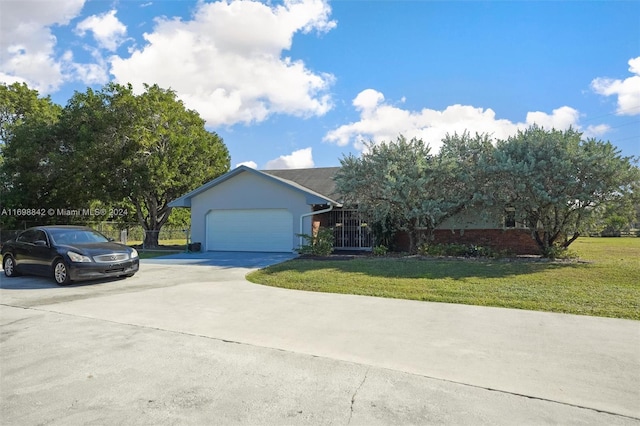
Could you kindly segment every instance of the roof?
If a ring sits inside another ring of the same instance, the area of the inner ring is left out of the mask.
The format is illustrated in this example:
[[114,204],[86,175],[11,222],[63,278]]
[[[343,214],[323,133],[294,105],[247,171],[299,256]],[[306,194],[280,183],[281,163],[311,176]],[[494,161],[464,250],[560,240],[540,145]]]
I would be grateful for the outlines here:
[[315,192],[334,199],[340,199],[341,197],[336,191],[336,186],[334,180],[335,175],[340,169],[340,167],[326,167],[323,168],[289,169],[273,170],[262,170],[262,172],[288,180],[296,183]]
[[335,185],[332,178],[339,169],[338,167],[328,168],[304,169],[273,170],[269,171],[259,171],[243,165],[207,183],[169,203],[169,207],[191,207],[191,198],[223,182],[228,180],[241,173],[249,172],[265,178],[270,179],[291,189],[303,193],[306,197],[308,204],[330,204],[336,206],[341,206],[341,202],[334,198]]

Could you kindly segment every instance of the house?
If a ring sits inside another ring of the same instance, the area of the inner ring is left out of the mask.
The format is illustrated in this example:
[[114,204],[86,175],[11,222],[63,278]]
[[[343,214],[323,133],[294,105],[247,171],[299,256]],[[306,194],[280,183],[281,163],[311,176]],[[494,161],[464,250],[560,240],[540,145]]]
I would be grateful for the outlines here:
[[[333,228],[335,240],[334,247],[341,250],[370,250],[373,245],[373,237],[366,222],[355,209],[344,208],[333,179],[339,167],[303,169],[268,170],[256,170],[243,165],[207,183],[170,203],[170,207],[185,207],[191,209],[191,241],[200,242],[203,251],[217,251],[291,252],[302,245],[303,241],[299,234],[310,234],[320,226]],[[515,222],[513,212],[506,210],[481,215],[474,211],[468,211],[446,221],[434,232],[436,242],[447,243],[473,244],[508,250],[520,254],[537,253],[538,249],[528,229]],[[408,246],[406,235],[399,234],[395,241],[397,250],[406,250]]]
[[324,225],[334,228],[336,237],[336,249],[371,249],[372,238],[355,210],[343,209],[339,194],[335,193],[334,176],[339,167],[286,170],[257,170],[244,166],[239,167],[207,183],[170,203],[170,207],[187,207],[191,209],[191,241],[201,243],[202,250],[215,251],[291,252],[302,245],[303,241],[299,234],[311,234],[313,229],[319,227],[321,218]]

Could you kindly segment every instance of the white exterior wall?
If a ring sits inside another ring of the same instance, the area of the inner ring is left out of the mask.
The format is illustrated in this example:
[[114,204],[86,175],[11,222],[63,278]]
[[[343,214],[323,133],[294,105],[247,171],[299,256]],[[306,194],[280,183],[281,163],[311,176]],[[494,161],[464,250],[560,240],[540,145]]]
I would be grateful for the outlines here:
[[[293,250],[299,246],[299,238],[295,235],[300,232],[300,215],[312,212],[311,206],[307,204],[305,195],[276,182],[250,172],[243,172],[231,178],[218,184],[206,191],[195,196],[191,200],[191,242],[202,242],[202,250],[206,251],[206,216],[209,211],[220,209],[228,210],[239,209],[286,209],[292,214],[293,218],[291,233],[291,249]],[[307,217],[304,221],[303,233],[311,234],[311,220]]]

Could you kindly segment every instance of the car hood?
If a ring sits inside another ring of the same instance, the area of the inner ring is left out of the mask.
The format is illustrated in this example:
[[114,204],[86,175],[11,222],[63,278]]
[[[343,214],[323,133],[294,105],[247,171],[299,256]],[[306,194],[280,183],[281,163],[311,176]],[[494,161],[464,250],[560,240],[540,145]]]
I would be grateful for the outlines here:
[[103,254],[116,253],[130,253],[132,250],[128,247],[120,244],[109,242],[105,242],[103,243],[95,243],[81,244],[67,245],[59,246],[60,248],[70,250],[78,253],[83,255],[94,256]]

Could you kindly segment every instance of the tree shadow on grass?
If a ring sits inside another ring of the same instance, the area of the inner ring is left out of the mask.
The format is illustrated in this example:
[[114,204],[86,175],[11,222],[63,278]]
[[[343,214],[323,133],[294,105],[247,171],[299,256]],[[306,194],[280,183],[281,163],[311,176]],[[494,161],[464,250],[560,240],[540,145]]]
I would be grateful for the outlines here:
[[268,274],[289,271],[301,273],[314,271],[319,272],[324,270],[329,274],[336,271],[361,274],[373,277],[415,279],[448,279],[459,280],[473,278],[504,278],[512,276],[525,275],[560,269],[573,268],[583,268],[586,264],[575,262],[559,262],[535,260],[505,260],[475,259],[407,258],[374,258],[370,257],[338,260],[326,260],[320,261],[308,259],[296,259],[270,267],[262,272]]

